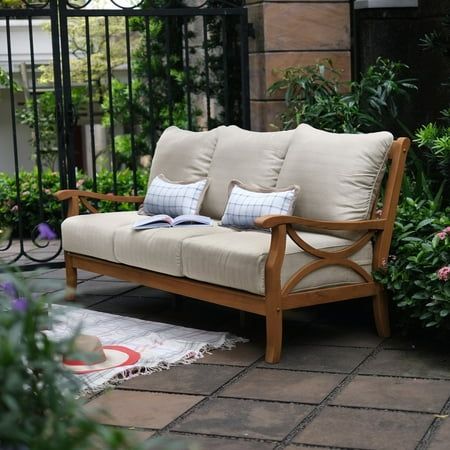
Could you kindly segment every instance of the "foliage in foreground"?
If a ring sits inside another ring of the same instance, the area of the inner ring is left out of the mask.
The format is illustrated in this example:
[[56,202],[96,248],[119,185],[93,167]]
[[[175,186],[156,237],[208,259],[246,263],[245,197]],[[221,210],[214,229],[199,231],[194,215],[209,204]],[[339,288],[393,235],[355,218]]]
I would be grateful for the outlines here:
[[113,449],[136,449],[137,447],[120,431],[100,425],[85,414],[80,400],[75,400],[79,385],[76,379],[66,371],[61,363],[63,356],[70,354],[74,336],[58,342],[51,340],[43,330],[49,329],[52,320],[59,320],[50,313],[52,301],[60,300],[61,295],[48,296],[37,294],[39,287],[29,282],[19,273],[8,273],[2,272],[0,281],[0,385],[0,448],[11,450],[92,450],[104,448]]

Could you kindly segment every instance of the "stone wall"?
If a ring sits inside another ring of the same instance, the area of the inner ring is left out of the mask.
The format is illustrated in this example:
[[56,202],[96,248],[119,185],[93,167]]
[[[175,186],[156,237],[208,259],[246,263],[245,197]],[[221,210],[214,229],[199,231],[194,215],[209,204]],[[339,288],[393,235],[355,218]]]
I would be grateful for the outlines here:
[[332,59],[335,67],[344,70],[344,78],[351,79],[350,28],[350,0],[277,1],[247,0],[249,15],[249,22],[253,24],[255,35],[249,39],[251,122],[252,130],[269,131],[277,124],[276,116],[283,108],[283,98],[270,97],[267,92],[268,87],[277,79],[277,70],[297,65],[309,65],[326,58]]

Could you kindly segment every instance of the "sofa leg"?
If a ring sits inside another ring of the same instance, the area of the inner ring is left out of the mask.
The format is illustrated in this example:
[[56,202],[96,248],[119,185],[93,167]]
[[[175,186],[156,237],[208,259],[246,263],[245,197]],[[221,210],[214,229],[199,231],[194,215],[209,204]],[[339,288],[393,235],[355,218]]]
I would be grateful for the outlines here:
[[282,340],[283,330],[282,325],[282,312],[280,308],[276,308],[278,309],[271,311],[267,311],[266,316],[266,348],[265,361],[268,363],[274,364],[279,362],[281,356]]
[[383,288],[379,285],[377,293],[373,298],[373,310],[376,328],[377,332],[380,337],[390,337],[391,333],[390,328],[389,312],[388,303],[388,298],[387,294]]
[[73,266],[72,262],[72,258],[66,252],[65,254],[66,279],[66,284],[68,291],[65,298],[69,301],[74,301],[76,297],[77,275],[77,269]]

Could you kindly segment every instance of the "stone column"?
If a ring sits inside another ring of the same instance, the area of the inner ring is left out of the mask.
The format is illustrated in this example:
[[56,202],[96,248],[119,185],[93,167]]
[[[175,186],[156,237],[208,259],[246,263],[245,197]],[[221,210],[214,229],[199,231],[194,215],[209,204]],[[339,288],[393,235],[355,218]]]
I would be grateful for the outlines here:
[[249,39],[251,120],[252,129],[258,131],[273,131],[272,123],[277,125],[276,116],[284,107],[282,96],[272,97],[267,93],[268,87],[279,78],[276,70],[298,65],[309,65],[326,58],[331,59],[335,67],[344,70],[344,79],[351,79],[350,0],[271,1],[259,0],[247,0],[249,15],[249,22],[253,24],[255,36]]

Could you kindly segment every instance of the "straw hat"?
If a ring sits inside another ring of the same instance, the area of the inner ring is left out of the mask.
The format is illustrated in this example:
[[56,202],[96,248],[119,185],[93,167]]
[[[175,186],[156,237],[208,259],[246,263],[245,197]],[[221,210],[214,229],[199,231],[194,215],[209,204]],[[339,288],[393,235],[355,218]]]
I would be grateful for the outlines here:
[[85,358],[78,360],[63,359],[64,366],[77,374],[85,374],[98,371],[110,369],[117,367],[132,365],[137,363],[141,356],[139,353],[127,347],[115,345],[102,346],[99,337],[87,335],[78,335],[74,342],[74,352],[84,354]]

